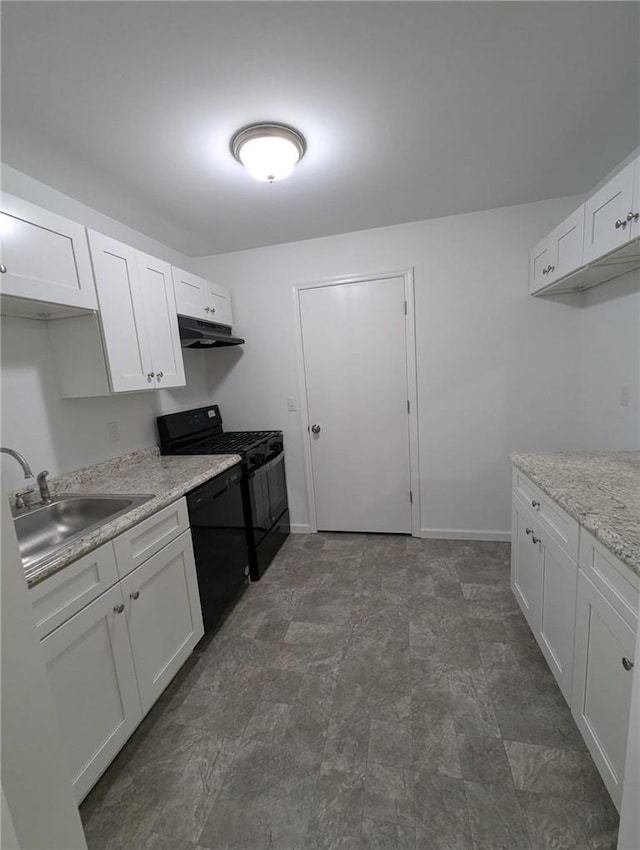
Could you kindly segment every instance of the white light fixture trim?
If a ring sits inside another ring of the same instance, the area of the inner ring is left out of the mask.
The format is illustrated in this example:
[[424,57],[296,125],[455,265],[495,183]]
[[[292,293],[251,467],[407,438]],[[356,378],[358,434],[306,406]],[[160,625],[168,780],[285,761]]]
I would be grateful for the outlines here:
[[306,141],[298,131],[287,125],[272,123],[261,123],[247,126],[238,131],[231,140],[231,150],[235,158],[246,167],[247,171],[256,179],[271,182],[284,178],[290,175],[297,162],[304,156],[306,149]]

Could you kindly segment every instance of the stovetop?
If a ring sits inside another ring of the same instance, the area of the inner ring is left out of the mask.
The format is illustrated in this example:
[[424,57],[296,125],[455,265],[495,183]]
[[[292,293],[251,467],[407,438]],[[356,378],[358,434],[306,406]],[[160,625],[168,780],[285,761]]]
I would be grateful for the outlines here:
[[182,445],[177,453],[184,454],[222,454],[226,453],[243,454],[261,445],[269,439],[281,436],[280,432],[274,431],[241,431],[237,432],[225,432],[202,440],[191,442],[187,445]]

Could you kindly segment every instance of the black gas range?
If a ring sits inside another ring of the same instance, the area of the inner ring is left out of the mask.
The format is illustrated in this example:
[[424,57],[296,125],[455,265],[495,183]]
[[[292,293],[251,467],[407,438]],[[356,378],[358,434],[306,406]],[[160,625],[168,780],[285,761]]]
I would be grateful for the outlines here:
[[284,460],[283,436],[281,431],[256,431],[224,432],[218,405],[157,417],[161,454],[237,454],[241,457],[243,505],[248,552],[250,578],[255,582],[262,576],[289,533],[290,527]]

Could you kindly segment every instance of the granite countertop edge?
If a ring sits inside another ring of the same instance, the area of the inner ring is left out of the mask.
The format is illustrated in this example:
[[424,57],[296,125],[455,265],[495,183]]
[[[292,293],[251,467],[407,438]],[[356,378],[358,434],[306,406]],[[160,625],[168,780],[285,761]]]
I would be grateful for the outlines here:
[[640,577],[640,547],[615,529],[610,521],[583,505],[575,494],[570,495],[566,492],[553,484],[541,469],[541,460],[555,457],[567,460],[573,458],[586,459],[590,456],[598,459],[623,455],[638,456],[637,452],[513,452],[508,456],[514,466],[529,477],[533,483],[599,541],[607,549],[621,561],[636,577]]
[[[124,494],[151,495],[150,499],[73,541],[49,558],[26,569],[25,574],[29,588],[34,587],[80,558],[110,541],[194,489],[241,461],[240,455],[160,456],[159,451],[156,447],[130,453],[121,457],[59,476],[50,482],[52,497],[64,493],[72,494],[95,493],[102,495]],[[136,474],[146,470],[162,472],[163,483],[153,494],[142,484],[136,488]],[[201,466],[196,472],[193,468],[194,462]],[[171,483],[166,482],[167,477],[172,478]]]

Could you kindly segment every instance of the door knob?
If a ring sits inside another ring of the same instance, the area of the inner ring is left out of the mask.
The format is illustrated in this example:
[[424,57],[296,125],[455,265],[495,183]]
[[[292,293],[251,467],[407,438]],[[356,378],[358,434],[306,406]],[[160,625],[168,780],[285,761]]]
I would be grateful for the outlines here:
[[131,599],[136,600],[139,598],[140,594],[140,592],[139,591],[135,591],[129,594]]
[[633,662],[628,658],[623,656],[622,660],[622,664],[624,668],[626,671],[630,671],[634,666],[634,662]]
[[124,612],[124,606],[123,604],[119,604],[113,607],[114,612],[119,614]]
[[311,428],[312,433],[316,434],[320,433],[321,429],[320,425],[314,424]]

